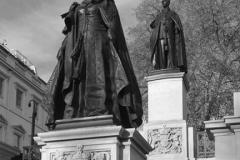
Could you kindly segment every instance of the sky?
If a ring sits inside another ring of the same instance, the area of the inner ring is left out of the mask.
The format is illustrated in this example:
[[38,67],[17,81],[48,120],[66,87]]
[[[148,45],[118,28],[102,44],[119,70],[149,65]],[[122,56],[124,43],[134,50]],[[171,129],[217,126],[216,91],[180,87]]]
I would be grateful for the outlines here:
[[[7,47],[10,49],[14,49],[18,50],[32,62],[37,69],[38,76],[46,82],[47,82],[50,77],[53,70],[57,62],[56,56],[59,49],[64,38],[64,36],[61,32],[64,27],[64,22],[60,15],[67,12],[71,4],[75,1],[79,3],[83,0],[0,0],[0,18],[1,22],[0,27],[0,43],[2,43],[4,39],[7,41]],[[133,9],[137,7],[141,2],[143,0],[115,0],[116,5],[118,9],[123,27],[124,31],[129,27],[134,26],[137,22],[135,16],[132,14],[134,13]]]

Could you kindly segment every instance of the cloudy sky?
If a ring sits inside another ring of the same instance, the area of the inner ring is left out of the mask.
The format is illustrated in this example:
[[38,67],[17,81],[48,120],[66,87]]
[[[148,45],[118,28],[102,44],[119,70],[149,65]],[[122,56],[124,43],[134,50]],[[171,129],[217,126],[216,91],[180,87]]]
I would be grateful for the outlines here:
[[[37,68],[38,74],[41,78],[47,82],[57,62],[56,57],[57,52],[59,48],[64,37],[61,32],[64,26],[63,20],[61,19],[60,15],[68,11],[71,4],[75,1],[80,3],[83,0],[0,0],[0,18],[1,22],[0,27],[0,43],[2,43],[3,39],[6,39],[8,44],[7,47],[10,49],[17,49],[27,57]],[[115,0],[121,19],[124,30],[128,29],[127,28],[136,24],[136,20],[133,14],[133,9],[137,7],[142,0]]]

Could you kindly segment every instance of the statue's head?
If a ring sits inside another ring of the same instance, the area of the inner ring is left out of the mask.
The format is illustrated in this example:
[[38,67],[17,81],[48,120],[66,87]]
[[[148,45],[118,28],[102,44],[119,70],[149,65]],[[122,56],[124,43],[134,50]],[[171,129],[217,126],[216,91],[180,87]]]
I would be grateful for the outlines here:
[[170,0],[162,0],[162,6],[165,8],[169,6],[170,4]]

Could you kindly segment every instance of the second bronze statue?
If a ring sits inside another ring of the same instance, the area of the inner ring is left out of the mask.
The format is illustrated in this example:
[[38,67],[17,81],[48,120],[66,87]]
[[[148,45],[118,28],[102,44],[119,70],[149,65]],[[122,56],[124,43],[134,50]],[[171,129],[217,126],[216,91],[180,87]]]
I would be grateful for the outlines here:
[[130,59],[118,12],[113,0],[84,0],[81,4],[75,3],[72,4],[68,13],[61,16],[65,19],[65,25],[63,32],[66,36],[57,55],[58,63],[48,83],[42,105],[49,110],[50,116],[48,123],[54,125],[54,122],[59,119],[67,119],[83,117],[106,115],[111,114],[117,119],[119,123],[125,127],[136,127],[142,124],[141,118],[143,113],[140,90],[139,89]]
[[179,17],[175,12],[170,10],[169,6],[170,4],[170,0],[162,0],[163,10],[163,11],[158,14],[156,18],[150,25],[150,26],[153,30],[152,29],[152,34],[150,39],[151,47],[151,60],[155,69],[158,70],[170,68],[180,68],[180,70],[186,73],[187,73],[187,65],[186,54],[184,36],[183,32],[183,28]]

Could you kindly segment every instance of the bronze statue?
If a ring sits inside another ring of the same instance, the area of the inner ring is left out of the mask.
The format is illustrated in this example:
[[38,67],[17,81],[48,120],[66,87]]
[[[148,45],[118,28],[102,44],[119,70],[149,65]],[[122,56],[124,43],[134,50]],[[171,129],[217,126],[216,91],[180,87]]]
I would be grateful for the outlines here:
[[152,34],[150,39],[151,47],[151,54],[152,52],[151,59],[152,63],[155,69],[158,70],[170,68],[180,68],[180,70],[186,72],[187,74],[187,64],[185,46],[184,38],[183,29],[179,16],[173,11],[171,11],[169,7],[170,3],[170,0],[162,0],[162,4],[164,9],[158,14],[156,18],[149,26],[153,29]]
[[139,89],[130,59],[118,12],[114,0],[85,0],[79,4],[75,2],[71,5],[69,12],[62,15],[65,20],[66,25],[63,32],[66,36],[57,55],[58,63],[48,83],[46,92],[41,105],[50,112],[50,117],[48,121],[48,125],[54,125],[55,120],[62,119],[69,119],[83,117],[106,115],[112,114],[118,120],[119,124],[127,128],[141,125],[142,121],[141,117],[143,113],[140,90]]

